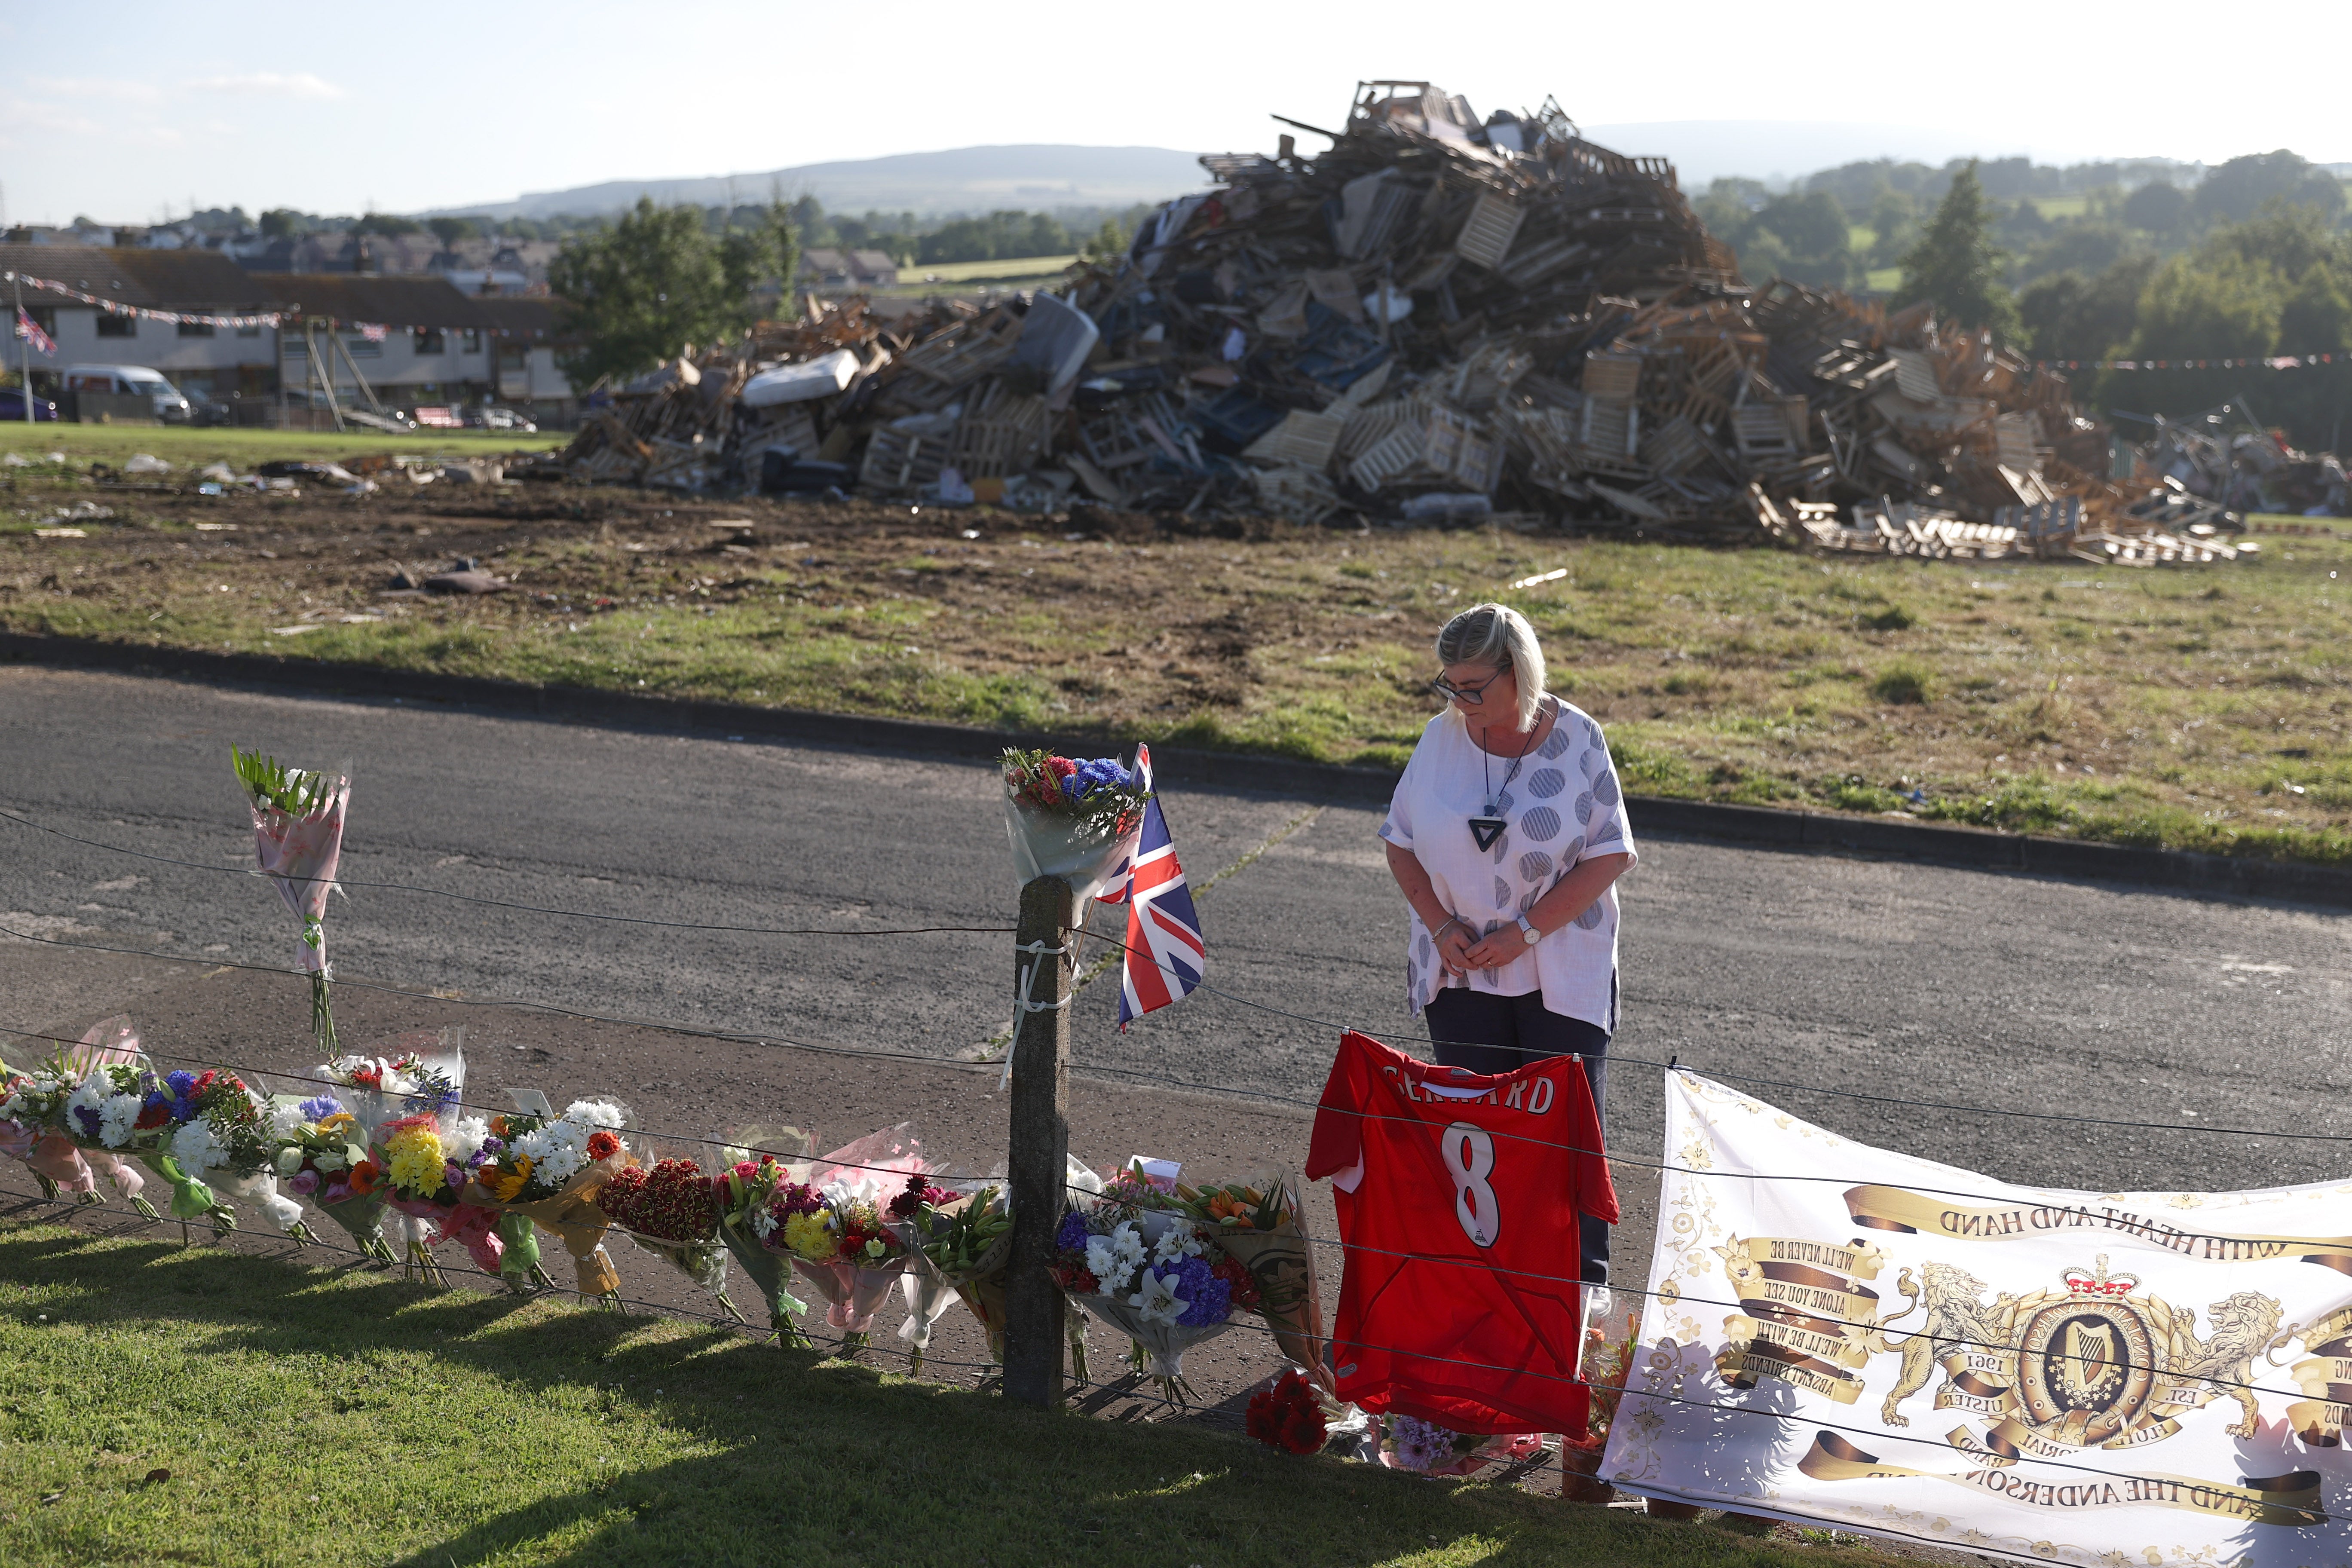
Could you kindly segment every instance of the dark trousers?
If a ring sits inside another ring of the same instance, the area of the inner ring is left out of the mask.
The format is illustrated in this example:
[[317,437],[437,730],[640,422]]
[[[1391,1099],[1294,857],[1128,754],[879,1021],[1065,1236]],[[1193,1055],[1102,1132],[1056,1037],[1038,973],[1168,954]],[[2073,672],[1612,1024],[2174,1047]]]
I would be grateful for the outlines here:
[[[1580,1057],[1599,1120],[1605,1128],[1606,1050],[1611,1037],[1607,1031],[1589,1022],[1551,1013],[1544,1006],[1540,992],[1508,996],[1449,986],[1438,992],[1423,1009],[1438,1063],[1488,1075],[1503,1074],[1547,1058],[1573,1055]],[[1589,1284],[1607,1282],[1610,1226],[1591,1215],[1579,1216],[1580,1278]]]

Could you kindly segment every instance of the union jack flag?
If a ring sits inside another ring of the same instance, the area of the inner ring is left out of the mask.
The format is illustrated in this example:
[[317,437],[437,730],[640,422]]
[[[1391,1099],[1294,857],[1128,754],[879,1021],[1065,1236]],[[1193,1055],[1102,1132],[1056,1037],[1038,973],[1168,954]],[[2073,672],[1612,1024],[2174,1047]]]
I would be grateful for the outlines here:
[[58,351],[55,342],[27,312],[19,307],[17,310],[16,336],[26,341],[34,351],[47,357],[55,356]]
[[373,342],[384,342],[388,337],[389,328],[386,324],[356,323],[356,330],[362,340]]
[[[1205,947],[1195,908],[1156,796],[1147,804],[1137,851],[1130,863],[1117,871],[1097,901],[1129,905],[1118,1019],[1122,1030],[1136,1016],[1172,1005],[1199,984],[1205,970]],[[1145,790],[1153,787],[1149,748],[1139,744],[1135,772]]]

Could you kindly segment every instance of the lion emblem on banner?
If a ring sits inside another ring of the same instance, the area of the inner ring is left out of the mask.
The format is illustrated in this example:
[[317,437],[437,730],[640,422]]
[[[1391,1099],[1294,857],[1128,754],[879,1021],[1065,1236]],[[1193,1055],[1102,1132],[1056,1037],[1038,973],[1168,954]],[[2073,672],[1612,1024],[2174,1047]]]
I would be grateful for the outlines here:
[[[1965,1410],[1990,1423],[1979,1439],[1998,1455],[2051,1447],[2123,1447],[2161,1440],[2179,1429],[2177,1417],[2218,1399],[2235,1400],[2243,1416],[2226,1429],[2234,1436],[2254,1436],[2260,1409],[2251,1384],[2255,1359],[2287,1345],[2293,1335],[2279,1333],[2283,1310],[2274,1299],[2242,1290],[2206,1307],[2210,1332],[2196,1333],[2197,1310],[2138,1293],[2137,1276],[2109,1274],[2105,1254],[2091,1268],[2064,1271],[2064,1289],[1987,1297],[1991,1288],[1962,1268],[1933,1261],[1902,1272],[1896,1287],[1910,1305],[1874,1325],[1874,1350],[1900,1354],[1899,1373],[1880,1410],[1887,1426],[1910,1425],[1899,1409],[1942,1371],[1935,1407]],[[1916,1310],[1923,1320],[1895,1340],[1885,1331]]]

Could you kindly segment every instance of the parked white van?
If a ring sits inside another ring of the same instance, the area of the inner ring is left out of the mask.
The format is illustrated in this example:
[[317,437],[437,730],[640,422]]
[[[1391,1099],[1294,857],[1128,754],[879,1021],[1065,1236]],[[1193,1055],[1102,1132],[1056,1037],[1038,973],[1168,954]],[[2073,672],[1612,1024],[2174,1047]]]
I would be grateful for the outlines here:
[[186,422],[192,413],[190,402],[171,382],[154,369],[128,365],[82,364],[68,367],[63,374],[66,392],[146,398],[153,409],[153,417],[168,423]]

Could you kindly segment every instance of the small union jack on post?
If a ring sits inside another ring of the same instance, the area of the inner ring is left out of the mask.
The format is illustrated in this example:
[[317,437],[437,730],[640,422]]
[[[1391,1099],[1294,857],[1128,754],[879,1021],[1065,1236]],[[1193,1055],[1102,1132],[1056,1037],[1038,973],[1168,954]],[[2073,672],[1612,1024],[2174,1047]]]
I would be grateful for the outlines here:
[[[1205,945],[1190,890],[1156,795],[1147,803],[1139,840],[1131,864],[1114,876],[1097,901],[1128,904],[1129,911],[1118,1016],[1122,1030],[1135,1017],[1171,1005],[1201,984],[1205,969]],[[1149,747],[1139,745],[1135,773],[1145,790],[1152,788]]]

